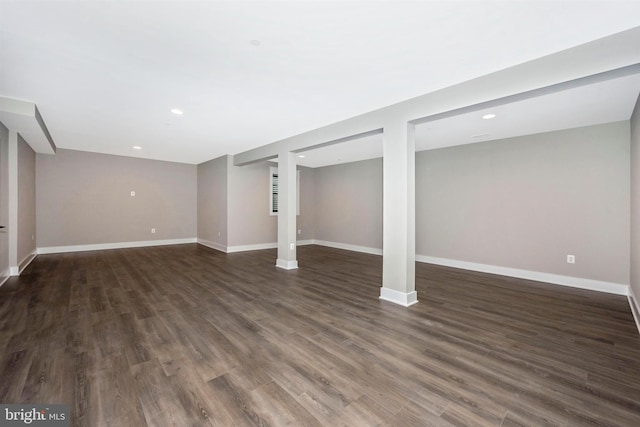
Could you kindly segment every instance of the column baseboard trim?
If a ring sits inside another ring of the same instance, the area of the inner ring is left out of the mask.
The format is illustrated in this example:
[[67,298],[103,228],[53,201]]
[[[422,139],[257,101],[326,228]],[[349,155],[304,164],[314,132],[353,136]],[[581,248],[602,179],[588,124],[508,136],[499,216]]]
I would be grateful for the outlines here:
[[296,260],[289,260],[277,259],[276,262],[276,267],[287,270],[293,270],[298,268],[298,261]]
[[406,307],[416,304],[418,302],[417,295],[416,291],[405,293],[384,287],[380,287],[380,295],[379,299],[387,301]]

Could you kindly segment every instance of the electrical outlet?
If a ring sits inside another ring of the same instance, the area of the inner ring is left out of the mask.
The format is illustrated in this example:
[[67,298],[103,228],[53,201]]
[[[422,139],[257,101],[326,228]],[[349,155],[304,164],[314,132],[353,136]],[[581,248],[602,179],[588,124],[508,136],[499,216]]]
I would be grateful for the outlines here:
[[135,197],[136,193],[135,191],[131,191],[130,194],[131,197]]
[[567,255],[567,263],[574,264],[575,264],[575,256],[573,255]]
[[294,243],[290,243],[290,250],[294,250],[295,246],[295,245]]
[[220,231],[217,233],[218,237],[220,237],[221,236],[221,232]]
[[156,233],[156,228],[151,228],[151,232],[152,234]]
[[300,235],[302,230],[300,229],[298,229],[298,235]]

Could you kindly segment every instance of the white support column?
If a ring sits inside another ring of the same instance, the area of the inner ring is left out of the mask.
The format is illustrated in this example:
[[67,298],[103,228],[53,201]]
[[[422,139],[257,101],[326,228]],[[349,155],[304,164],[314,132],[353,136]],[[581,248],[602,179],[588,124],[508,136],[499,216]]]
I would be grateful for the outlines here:
[[418,302],[415,287],[415,148],[414,125],[402,120],[385,125],[383,137],[383,280],[380,298],[405,306],[409,306]]
[[9,241],[9,259],[10,275],[15,276],[19,275],[19,265],[17,249],[18,235],[18,133],[13,130],[9,130],[8,155],[8,198],[9,214],[7,226]]
[[297,238],[296,233],[297,182],[296,161],[294,153],[287,152],[279,154],[278,159],[278,249],[276,264],[277,267],[289,270],[298,268],[296,249],[296,242]]

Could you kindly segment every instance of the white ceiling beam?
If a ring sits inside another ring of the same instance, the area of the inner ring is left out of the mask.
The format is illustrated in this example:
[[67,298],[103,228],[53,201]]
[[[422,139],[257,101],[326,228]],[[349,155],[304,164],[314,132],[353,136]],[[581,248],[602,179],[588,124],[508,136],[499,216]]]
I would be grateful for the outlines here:
[[234,155],[234,165],[242,165],[271,158],[284,151],[299,152],[314,146],[326,145],[330,141],[339,141],[346,136],[363,134],[383,127],[383,123],[389,119],[401,119],[410,122],[416,122],[428,117],[556,85],[615,70],[640,64],[640,26],[632,29],[562,51],[497,72],[364,114]]
[[43,119],[34,103],[5,97],[0,97],[0,120],[8,129],[19,133],[36,153],[51,154],[55,154],[56,150],[55,144],[51,136]]

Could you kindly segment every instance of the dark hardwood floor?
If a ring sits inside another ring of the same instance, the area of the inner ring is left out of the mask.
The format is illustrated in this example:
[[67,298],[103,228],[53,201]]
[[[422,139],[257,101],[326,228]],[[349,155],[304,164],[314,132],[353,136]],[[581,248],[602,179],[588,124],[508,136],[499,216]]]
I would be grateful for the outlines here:
[[417,264],[418,304],[407,309],[378,299],[381,280],[381,257],[314,246],[299,247],[299,271],[286,271],[274,268],[275,250],[225,254],[197,245],[159,247],[39,256],[19,278],[13,278],[0,289],[0,403],[66,403],[71,405],[72,426],[320,425],[343,426],[450,426],[540,426],[640,426],[640,341],[626,298],[423,264]]

